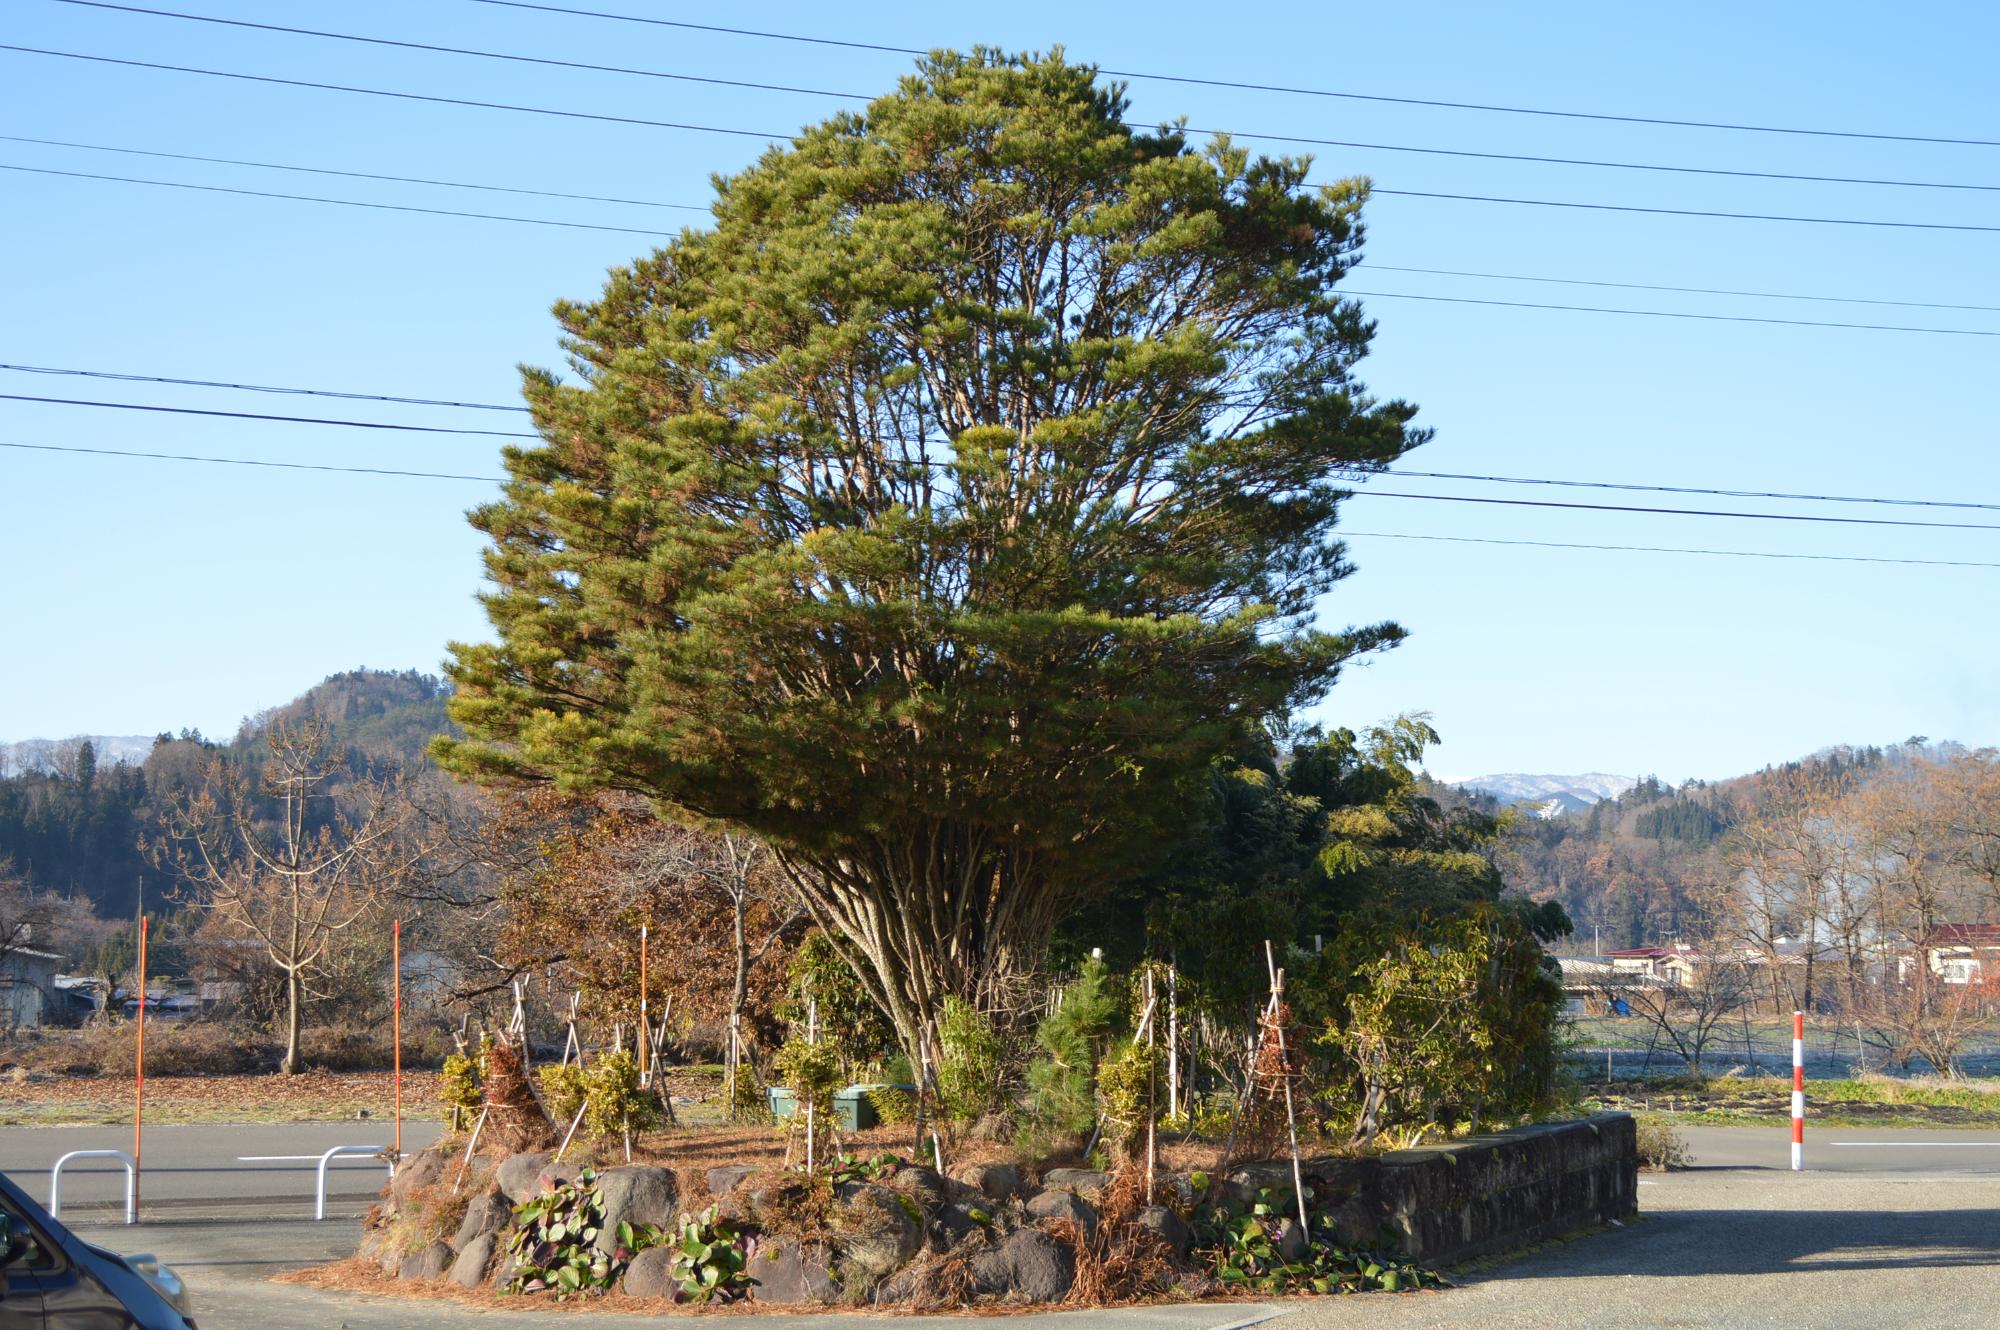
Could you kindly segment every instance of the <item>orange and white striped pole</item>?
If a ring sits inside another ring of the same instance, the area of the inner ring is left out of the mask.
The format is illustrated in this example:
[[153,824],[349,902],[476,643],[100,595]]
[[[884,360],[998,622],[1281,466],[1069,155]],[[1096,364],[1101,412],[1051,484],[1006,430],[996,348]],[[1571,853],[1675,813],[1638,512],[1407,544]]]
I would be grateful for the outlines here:
[[1803,1170],[1804,1116],[1805,1107],[1804,1082],[1804,1017],[1802,1012],[1795,1011],[1793,1023],[1793,1062],[1794,1080],[1791,1105],[1792,1121],[1791,1168],[1795,1171]]

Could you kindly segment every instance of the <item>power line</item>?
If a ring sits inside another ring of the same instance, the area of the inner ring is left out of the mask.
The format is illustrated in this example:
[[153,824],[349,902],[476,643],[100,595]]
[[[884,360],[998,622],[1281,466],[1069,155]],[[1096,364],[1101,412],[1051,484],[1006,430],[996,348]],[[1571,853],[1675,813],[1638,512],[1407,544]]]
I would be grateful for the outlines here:
[[1873,556],[1817,554],[1688,547],[1666,547],[1614,544],[1584,543],[1364,531],[1342,531],[1341,538],[1391,539],[1574,550],[1638,552],[1744,558],[1989,569],[2000,568],[2000,563],[1971,561],[1914,559]]
[[404,176],[134,148],[14,135],[0,134],[1,141],[128,155],[398,183],[407,183],[457,189],[708,213],[706,206],[455,181],[432,178]]
[[864,101],[871,100],[866,95],[787,85],[763,83],[491,51],[311,29],[107,3],[96,0],[52,0],[62,4],[231,27],[389,47],[571,69],[731,87]]
[[[1190,128],[1184,132],[1315,146],[1488,160],[1748,179],[1890,187],[1997,192],[2000,184],[1834,176],[1563,157],[1367,142],[1242,130]],[[73,6],[267,32],[548,67],[800,94],[863,102],[871,100],[866,94],[710,77],[320,30],[109,3],[104,0],[53,0]],[[1128,120],[1127,127],[1144,130],[1152,127]]]
[[1904,519],[1850,517],[1821,515],[1600,504],[1490,497],[1428,494],[1362,489],[1353,492],[1356,497],[1388,498],[1453,503],[1612,513],[1688,516],[1817,524],[1858,525],[1935,529],[2000,531],[2000,524],[1939,522]]
[[1462,277],[1495,280],[1736,297],[1980,312],[2000,312],[2000,306],[1881,299],[1678,286],[1514,274],[1508,274],[1375,264],[1365,263],[1364,270]]
[[388,403],[524,413],[528,410],[525,406],[311,388],[288,387],[71,368],[0,363],[0,371],[5,371],[117,381],[152,383],[214,388],[238,391],[384,402]]
[[[1249,81],[1100,67],[1099,72],[1113,77],[1304,96],[1497,113],[1727,131],[2000,148],[2000,140],[1899,134],[1629,115],[1442,100],[1260,83]],[[516,0],[472,0],[492,6],[780,41],[917,56],[929,54],[921,49],[599,11]]]
[[[1345,530],[1342,538],[1395,539],[1561,549],[1662,553],[1727,557],[1881,564],[1936,567],[2000,568],[2000,563],[1699,548],[1596,544]],[[18,450],[131,459],[158,460],[277,469],[505,484],[505,478],[464,474],[313,464],[264,460],[36,444],[0,441],[0,448]]]
[[311,89],[489,110],[498,110],[592,121],[756,138],[771,141],[789,137],[774,133],[671,122],[632,117],[448,97],[183,66],[0,43],[2,50],[127,67],[184,73],[281,86]]
[[173,181],[61,170],[0,163],[0,170],[50,176],[290,201],[295,201],[372,210],[480,220],[667,238],[674,233],[647,229],[495,214],[303,195]]
[[[605,204],[631,204],[637,208],[673,208],[682,212],[711,212],[701,204],[672,204],[648,198],[620,198],[603,194],[568,194],[554,190],[532,190],[504,184],[476,184],[462,180],[437,180],[428,176],[395,176],[281,162],[267,162],[147,148],[121,148],[112,144],[84,144],[60,138],[31,138],[22,134],[0,134],[0,142],[8,142],[162,158],[184,162],[208,162],[222,166],[251,166],[260,170],[277,170],[367,180],[386,180],[400,184],[428,184],[454,190],[482,190],[499,194],[519,194]],[[1472,272],[1458,268],[1418,268],[1369,262],[1363,272],[1404,272],[1452,278],[1478,278],[1495,282],[1537,282],[1559,286],[1596,286],[1613,290],[1653,290],[1689,296],[1740,296],[1754,300],[1808,300],[1822,304],[1864,304],[1912,310],[1961,310],[2000,315],[2000,307],[1989,304],[1952,304],[1935,300],[1884,300],[1867,296],[1833,296],[1764,290],[1739,290],[1717,286],[1666,286],[1652,282],[1608,282],[1591,278],[1556,278],[1511,272]],[[1959,328],[1905,328],[1896,325],[1881,332],[1943,332],[1965,336],[1987,336]],[[1827,328],[1877,328],[1872,324],[1820,324],[1803,320],[1769,320],[1795,326],[1823,326]],[[300,194],[281,194],[277,197],[306,202],[330,202],[347,206],[353,200],[321,200]],[[1655,314],[1663,319],[1675,316],[1664,310],[1587,310],[1628,314]],[[541,218],[495,218],[543,224]],[[1525,308],[1573,308],[1577,306],[1521,306]],[[473,218],[488,218],[488,214],[461,214]],[[650,237],[669,232],[637,232]],[[108,180],[127,180],[122,176],[103,176]],[[461,216],[446,211],[443,216]]]
[[2000,232],[1999,226],[1841,218],[1820,216],[1767,214],[1603,204],[1573,201],[1547,200],[1391,189],[1371,187],[1370,194],[1427,199],[1464,201],[1656,215],[1785,222],[1811,224],[1973,232]]
[[1409,470],[1397,469],[1376,473],[1383,476],[1468,481],[1488,483],[1703,495],[1743,498],[1764,498],[1810,502],[1922,507],[2000,511],[2000,503],[1841,495],[1611,482]]
[[474,475],[235,458],[148,452],[0,441],[0,448],[30,451],[155,460],[163,460],[252,467],[399,477],[483,482],[505,484],[504,478]]
[[[1636,483],[1475,473],[1440,472],[1399,468],[1372,474],[1388,478],[1438,479],[1487,483],[1786,500],[1790,501],[2000,511],[2000,503]],[[75,368],[0,363],[0,371],[117,381],[214,388],[226,390],[480,410],[527,413],[526,406],[315,388],[281,386]],[[537,437],[505,432],[489,432],[504,437]],[[255,418],[285,420],[292,418],[272,416]],[[63,400],[32,397],[24,400]],[[313,423],[361,423],[340,421]],[[1365,482],[1369,475],[1355,478]]]
[[1774,318],[1759,316],[1734,315],[1509,301],[1495,299],[1371,291],[1347,290],[1341,294],[1370,298],[1387,298],[1511,308],[1639,316],[1687,320],[1807,327],[1981,337],[2000,337],[2000,330],[1975,330]]
[[392,431],[539,440],[542,436],[529,432],[513,432],[311,417],[302,417],[84,399],[75,399],[0,393],[0,400],[253,420],[271,422],[320,425]]

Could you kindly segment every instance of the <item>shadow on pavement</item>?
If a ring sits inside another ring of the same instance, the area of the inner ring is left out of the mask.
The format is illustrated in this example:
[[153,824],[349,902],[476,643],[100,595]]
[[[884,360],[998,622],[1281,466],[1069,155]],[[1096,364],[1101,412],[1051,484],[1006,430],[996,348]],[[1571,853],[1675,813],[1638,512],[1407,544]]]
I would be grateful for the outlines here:
[[1528,1255],[1517,1261],[1467,1275],[1462,1282],[1472,1284],[1548,1276],[1665,1277],[1984,1267],[2000,1268],[2000,1208],[1939,1210],[1767,1209],[1691,1209],[1652,1213],[1620,1230]]

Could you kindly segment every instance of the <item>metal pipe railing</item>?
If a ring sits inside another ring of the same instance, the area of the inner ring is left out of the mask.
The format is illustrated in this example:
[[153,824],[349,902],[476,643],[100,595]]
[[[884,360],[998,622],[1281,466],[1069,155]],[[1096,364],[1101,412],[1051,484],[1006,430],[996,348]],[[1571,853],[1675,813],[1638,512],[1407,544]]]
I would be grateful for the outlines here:
[[[350,1157],[367,1156],[379,1158],[385,1153],[382,1147],[370,1145],[346,1145],[333,1147],[319,1157],[316,1173],[315,1221],[324,1220],[326,1207],[326,1178],[329,1165],[336,1157]],[[394,1174],[394,1161],[388,1164],[390,1175]]]
[[61,1211],[61,1176],[63,1167],[72,1161],[80,1159],[116,1159],[123,1164],[126,1175],[125,1202],[125,1224],[136,1224],[136,1166],[132,1157],[119,1150],[81,1150],[67,1153],[57,1160],[51,1170],[48,1209],[51,1217],[59,1220]]

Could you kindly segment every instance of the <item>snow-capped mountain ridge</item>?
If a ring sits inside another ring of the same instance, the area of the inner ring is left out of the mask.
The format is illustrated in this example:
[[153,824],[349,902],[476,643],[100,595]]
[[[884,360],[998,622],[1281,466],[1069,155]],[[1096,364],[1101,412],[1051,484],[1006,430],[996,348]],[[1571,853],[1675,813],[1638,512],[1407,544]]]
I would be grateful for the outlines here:
[[1506,804],[1526,803],[1544,805],[1554,801],[1567,811],[1582,808],[1606,799],[1615,799],[1638,784],[1637,778],[1607,773],[1594,772],[1574,775],[1504,773],[1477,777],[1452,782],[1457,786],[1491,794]]

